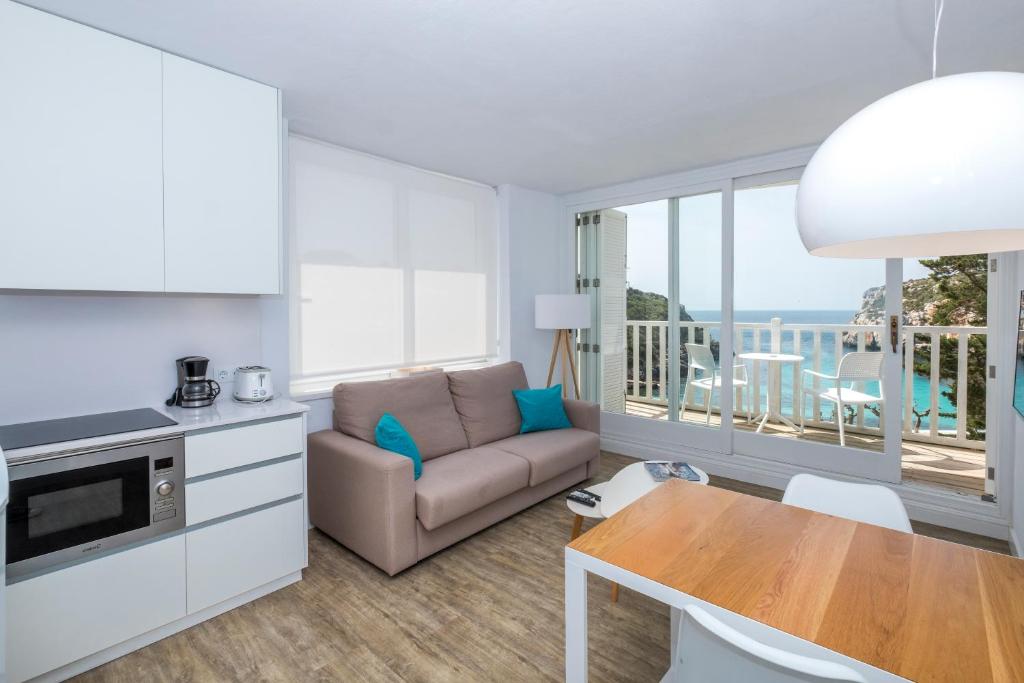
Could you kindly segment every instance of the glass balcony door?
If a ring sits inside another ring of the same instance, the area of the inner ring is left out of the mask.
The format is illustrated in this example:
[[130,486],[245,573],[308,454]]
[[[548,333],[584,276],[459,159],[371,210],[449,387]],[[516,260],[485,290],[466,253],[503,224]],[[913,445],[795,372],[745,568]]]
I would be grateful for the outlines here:
[[577,215],[577,291],[591,295],[592,326],[580,334],[578,349],[584,396],[600,403],[608,421],[618,419],[657,440],[727,453],[730,410],[736,397],[744,395],[734,381],[737,364],[721,361],[732,357],[730,338],[723,337],[722,254],[725,191],[719,182],[676,197],[582,212]]
[[996,493],[994,475],[998,470],[991,442],[998,432],[993,426],[997,411],[989,411],[994,383],[988,374],[989,359],[998,356],[993,343],[998,336],[992,326],[1000,320],[997,297],[990,295],[999,291],[997,255],[978,254],[932,258],[904,259],[903,286],[904,326],[903,330],[902,465],[904,480],[947,487],[967,495],[992,496]]
[[[800,241],[794,215],[800,167],[675,189],[668,198],[638,196],[609,208],[577,206],[578,290],[592,295],[594,326],[581,333],[579,349],[584,395],[602,404],[609,433],[671,453],[674,446],[772,459],[806,469],[894,482],[911,480],[990,497],[997,493],[993,404],[996,323],[1016,317],[994,294],[1013,287],[985,255],[947,259],[829,259],[810,256]],[[973,473],[968,492],[956,470],[967,468]]]
[[801,168],[735,180],[734,196],[733,264],[734,334],[737,359],[746,366],[753,419],[735,422],[734,449],[737,453],[782,461],[811,469],[900,482],[900,430],[886,430],[885,425],[899,424],[900,370],[899,339],[893,346],[888,325],[893,316],[900,321],[900,297],[886,294],[900,289],[901,261],[831,259],[809,256],[799,239],[794,210]]

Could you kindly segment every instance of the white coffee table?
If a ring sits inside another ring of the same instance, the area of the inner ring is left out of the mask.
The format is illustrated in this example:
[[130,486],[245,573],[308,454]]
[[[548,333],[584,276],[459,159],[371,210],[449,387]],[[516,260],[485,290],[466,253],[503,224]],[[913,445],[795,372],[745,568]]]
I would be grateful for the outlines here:
[[[584,518],[604,519],[605,515],[602,512],[601,501],[595,507],[589,507],[567,499],[567,505],[570,511],[575,514],[571,536],[571,540],[575,540],[580,535]],[[587,490],[595,494],[603,497],[605,488],[609,482],[603,482],[583,487]]]
[[[781,365],[788,363],[802,363],[805,359],[802,355],[760,352],[749,352],[738,354],[737,359],[764,362],[769,363],[767,405],[764,413],[758,415],[754,422],[759,422],[756,432],[761,433],[767,421],[773,421],[787,425],[796,431],[797,426],[780,412],[774,410],[775,402],[781,402]],[[802,373],[797,372],[797,384],[794,388],[794,403],[799,402],[801,395],[801,388],[799,384]]]
[[[600,505],[602,516],[610,517],[656,488],[663,482],[656,482],[646,470],[642,461],[627,466],[618,472],[605,486]],[[707,473],[691,464],[690,466],[700,477],[700,481],[691,483],[706,485],[709,481]]]

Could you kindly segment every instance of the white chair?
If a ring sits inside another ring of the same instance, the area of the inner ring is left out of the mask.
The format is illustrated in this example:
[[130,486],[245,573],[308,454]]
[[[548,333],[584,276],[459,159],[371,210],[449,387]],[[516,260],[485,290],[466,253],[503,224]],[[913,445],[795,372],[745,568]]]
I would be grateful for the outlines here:
[[[721,389],[723,383],[720,370],[716,365],[713,355],[709,347],[700,344],[686,343],[685,347],[688,355],[688,368],[686,386],[687,395],[693,387],[705,391],[706,424],[710,424],[713,390],[717,388]],[[748,424],[752,418],[751,410],[750,387],[745,364],[735,364],[733,372],[731,387],[739,390],[746,389],[745,401],[746,407]],[[701,372],[701,377],[697,377],[697,371]],[[684,405],[688,402],[684,396]]]
[[794,476],[787,485],[782,502],[794,506],[909,533],[914,533],[906,510],[898,495],[889,488],[880,485],[843,482],[803,473]]
[[[811,370],[804,370],[805,375],[811,376],[810,387],[807,381],[803,382],[802,396],[811,395],[836,404],[836,419],[840,436],[840,445],[845,447],[844,405],[878,404],[880,417],[884,401],[882,374],[884,354],[880,352],[853,352],[845,355],[840,361],[836,375],[832,376]],[[854,387],[869,381],[877,381],[879,388],[879,396],[874,396]],[[813,387],[813,377],[835,384],[823,391]],[[801,405],[800,414],[800,433],[804,434],[804,409]],[[843,382],[853,382],[854,386],[844,387]]]
[[719,620],[701,608],[691,605],[682,609],[675,659],[669,673],[663,680],[675,683],[732,683],[742,681],[754,681],[761,683],[829,682],[840,681],[865,683],[865,677],[844,664],[797,654],[768,645],[746,635]]

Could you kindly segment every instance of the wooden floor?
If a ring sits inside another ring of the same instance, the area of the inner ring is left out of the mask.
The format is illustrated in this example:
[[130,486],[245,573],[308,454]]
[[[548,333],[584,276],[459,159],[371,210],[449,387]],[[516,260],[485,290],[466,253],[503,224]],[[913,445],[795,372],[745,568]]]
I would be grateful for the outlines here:
[[[572,519],[561,493],[438,554],[392,579],[316,530],[310,534],[310,565],[300,582],[80,676],[75,681],[469,681],[563,681],[563,546],[568,542]],[[668,666],[668,610],[662,604],[624,589],[617,604],[609,602],[609,583],[591,576],[589,621],[591,681],[657,681]],[[1009,552],[1005,542],[915,523],[917,532],[1001,552]],[[778,500],[780,491],[712,476],[711,485]],[[604,480],[635,459],[605,453],[597,480]]]
[[[984,491],[986,456],[984,451],[904,440],[902,448],[902,471],[904,480],[938,486],[966,495],[980,496]],[[807,427],[803,435],[784,424],[772,423],[766,424],[762,433],[788,438],[838,445],[839,438],[837,430]],[[668,409],[664,406],[627,401],[627,414],[663,420],[667,419]],[[883,440],[880,436],[849,433],[846,438],[847,446],[879,452],[883,451]],[[705,424],[706,415],[703,411],[687,409],[683,421]],[[745,416],[734,417],[735,428],[752,431],[756,430],[757,424],[748,424]],[[711,425],[720,425],[720,416],[713,413],[711,417]]]

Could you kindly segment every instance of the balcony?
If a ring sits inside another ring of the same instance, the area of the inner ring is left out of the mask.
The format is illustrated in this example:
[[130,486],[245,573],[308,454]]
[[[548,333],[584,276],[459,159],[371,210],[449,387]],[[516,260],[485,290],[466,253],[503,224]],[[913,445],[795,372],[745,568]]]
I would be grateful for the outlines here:
[[[904,326],[902,343],[904,387],[900,400],[903,406],[902,435],[902,467],[904,480],[936,484],[975,496],[984,493],[986,459],[983,427],[968,428],[968,372],[983,372],[984,361],[969,363],[969,338],[988,334],[985,327]],[[805,358],[802,364],[790,364],[774,370],[781,389],[772,407],[798,425],[801,407],[799,393],[802,368],[831,373],[844,353],[877,349],[886,332],[881,325],[787,324],[775,317],[770,323],[739,323],[734,326],[735,352],[766,351],[798,354]],[[667,321],[626,321],[625,356],[625,413],[656,419],[669,419],[668,403],[660,379],[668,376]],[[769,421],[762,431],[766,434],[836,445],[840,444],[834,404],[813,399],[804,403],[805,434],[786,425]],[[884,431],[878,416],[869,408],[849,406],[844,418],[847,446],[882,452]],[[680,362],[681,385],[680,420],[703,423],[706,415],[705,392],[685,390],[687,368],[685,351]],[[711,321],[680,322],[680,344],[695,343],[710,346],[716,357],[721,323]],[[757,415],[766,407],[769,368],[763,363],[747,361],[747,373],[752,386],[752,412]],[[734,428],[753,431],[758,425],[746,423],[745,396],[737,390],[734,400]],[[711,403],[712,424],[720,424],[717,390]],[[928,374],[914,373],[915,361],[927,360]],[[955,364],[942,357],[942,353],[956,353]],[[955,386],[955,406],[945,395]]]

